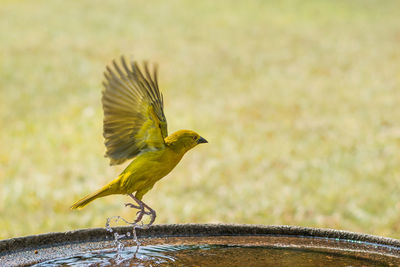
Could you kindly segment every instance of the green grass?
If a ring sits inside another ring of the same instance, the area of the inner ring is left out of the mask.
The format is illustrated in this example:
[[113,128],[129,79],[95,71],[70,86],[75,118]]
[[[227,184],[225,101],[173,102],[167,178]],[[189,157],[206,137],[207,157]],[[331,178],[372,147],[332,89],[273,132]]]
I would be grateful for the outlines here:
[[209,140],[209,144],[198,147],[187,154],[179,166],[169,175],[158,183],[143,199],[158,212],[157,223],[233,223],[284,224],[341,229],[400,238],[400,26],[398,18],[399,1],[158,1],[151,4],[144,1],[39,1],[1,1],[0,6],[0,238],[90,227],[104,227],[106,217],[114,215],[133,216],[133,212],[121,206],[129,199],[124,196],[112,196],[97,200],[82,211],[70,211],[69,206],[77,199],[98,188],[115,177],[124,167],[110,168],[105,158],[102,135],[101,84],[105,64],[122,54],[133,55],[139,60],[148,60],[160,64],[160,85],[163,90],[170,133],[182,128],[195,130]]

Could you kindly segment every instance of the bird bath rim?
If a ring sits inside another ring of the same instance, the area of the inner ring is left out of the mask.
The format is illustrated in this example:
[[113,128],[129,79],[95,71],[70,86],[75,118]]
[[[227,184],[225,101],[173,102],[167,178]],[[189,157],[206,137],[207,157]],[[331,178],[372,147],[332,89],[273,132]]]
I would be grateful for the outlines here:
[[[175,240],[187,240],[200,240],[208,238],[222,242],[227,237],[267,237],[271,239],[282,236],[288,240],[303,239],[312,239],[311,243],[321,245],[325,248],[333,245],[332,249],[341,250],[366,250],[373,249],[373,253],[391,256],[400,259],[400,240],[340,230],[280,225],[221,224],[161,224],[152,226],[148,229],[136,229],[137,236],[143,245],[160,242],[178,242]],[[92,228],[71,231],[36,235],[0,240],[0,262],[5,261],[6,263],[23,265],[50,259],[64,255],[72,255],[83,250],[94,250],[112,246],[113,236],[104,228]],[[124,234],[133,229],[129,226],[113,227],[113,230],[119,234]],[[309,245],[297,241],[290,245],[300,247]],[[324,244],[325,240],[330,242]],[[277,244],[284,246],[286,244]]]

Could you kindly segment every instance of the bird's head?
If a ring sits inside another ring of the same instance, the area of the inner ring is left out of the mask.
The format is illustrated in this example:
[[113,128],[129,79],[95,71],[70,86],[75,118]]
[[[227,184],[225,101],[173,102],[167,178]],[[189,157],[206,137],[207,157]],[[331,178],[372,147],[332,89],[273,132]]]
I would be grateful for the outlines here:
[[190,130],[180,130],[172,134],[165,139],[167,144],[169,144],[176,148],[185,152],[191,149],[199,144],[206,143],[208,143],[208,141],[195,132]]

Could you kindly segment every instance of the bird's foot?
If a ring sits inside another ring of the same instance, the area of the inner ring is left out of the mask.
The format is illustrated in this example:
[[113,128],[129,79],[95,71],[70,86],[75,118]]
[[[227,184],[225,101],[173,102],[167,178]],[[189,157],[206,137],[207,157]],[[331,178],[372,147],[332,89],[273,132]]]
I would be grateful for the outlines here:
[[145,210],[144,211],[144,207],[140,202],[139,205],[136,205],[132,203],[124,203],[125,207],[133,208],[139,210],[136,213],[136,219],[131,223],[129,224],[135,225],[139,222],[140,222],[144,215],[147,214]]
[[[127,207],[139,209],[136,213],[136,217],[134,221],[132,223],[135,227],[148,229],[154,222],[156,217],[156,212],[146,204],[140,200],[136,198],[133,194],[127,194],[138,204],[136,205],[135,205],[131,203],[125,203],[126,208]],[[144,215],[149,215],[150,217],[150,221],[148,224],[144,224],[143,221],[139,227],[138,223],[143,219]]]
[[144,215],[144,210],[140,210],[135,214],[137,215],[135,220],[134,220],[132,224],[136,226],[137,226],[137,225],[142,219],[145,214]]

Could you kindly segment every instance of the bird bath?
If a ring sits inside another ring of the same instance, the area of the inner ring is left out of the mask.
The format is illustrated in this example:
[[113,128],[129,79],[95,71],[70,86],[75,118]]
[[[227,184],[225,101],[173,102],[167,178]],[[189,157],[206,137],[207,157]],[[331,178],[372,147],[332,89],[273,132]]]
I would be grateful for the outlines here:
[[[25,266],[35,264],[39,266],[109,266],[115,265],[128,266],[154,266],[163,265],[186,266],[289,266],[400,266],[400,240],[335,230],[285,226],[239,225],[230,225],[218,224],[212,225],[184,224],[182,225],[155,225],[147,229],[135,229],[141,245],[136,258],[133,256],[136,249],[136,245],[131,236],[123,240],[125,249],[116,253],[112,234],[102,228],[80,230],[62,233],[53,233],[9,239],[0,241],[0,266]],[[133,229],[129,227],[117,227],[113,230],[120,234],[125,234]]]

